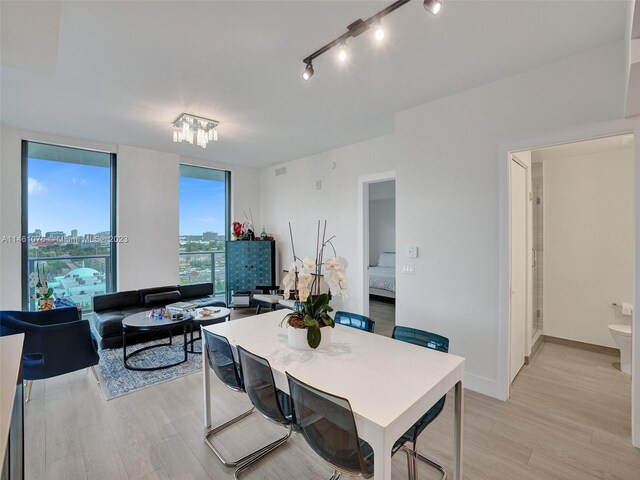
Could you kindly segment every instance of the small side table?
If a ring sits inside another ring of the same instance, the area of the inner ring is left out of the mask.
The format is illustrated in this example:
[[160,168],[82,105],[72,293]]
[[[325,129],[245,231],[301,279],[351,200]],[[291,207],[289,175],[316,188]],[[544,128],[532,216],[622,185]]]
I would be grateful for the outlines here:
[[[158,319],[155,317],[149,317],[147,312],[141,312],[126,317],[122,322],[123,359],[125,368],[137,371],[152,371],[164,369],[176,366],[187,361],[188,357],[187,342],[187,330],[190,320],[173,320],[169,318]],[[161,365],[156,367],[133,367],[126,362],[132,357],[144,351],[156,348],[164,347],[173,345],[172,341],[173,335],[171,331],[175,326],[182,326],[184,339],[184,359],[180,361],[165,365]],[[127,334],[136,332],[160,332],[164,330],[169,330],[169,342],[144,347],[127,354],[127,347],[126,340]]]
[[190,339],[188,342],[190,345],[190,350],[187,352],[194,354],[202,354],[202,351],[198,351],[194,350],[194,341],[201,340],[201,332],[197,338],[194,338],[194,330],[196,329],[200,332],[201,327],[223,322],[224,321],[229,321],[231,312],[230,309],[223,307],[203,307],[206,309],[213,311],[214,313],[208,316],[203,316],[199,313],[203,308],[196,309],[197,315],[191,319],[189,326],[190,330]]

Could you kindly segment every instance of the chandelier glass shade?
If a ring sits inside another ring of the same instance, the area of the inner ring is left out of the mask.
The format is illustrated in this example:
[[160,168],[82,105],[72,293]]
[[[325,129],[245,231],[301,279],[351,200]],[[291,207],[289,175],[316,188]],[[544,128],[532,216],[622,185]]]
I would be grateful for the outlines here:
[[201,117],[186,113],[182,113],[173,123],[175,129],[173,133],[173,142],[187,142],[191,144],[195,143],[202,148],[206,148],[209,141],[218,141],[218,136],[217,127],[219,123],[218,121]]

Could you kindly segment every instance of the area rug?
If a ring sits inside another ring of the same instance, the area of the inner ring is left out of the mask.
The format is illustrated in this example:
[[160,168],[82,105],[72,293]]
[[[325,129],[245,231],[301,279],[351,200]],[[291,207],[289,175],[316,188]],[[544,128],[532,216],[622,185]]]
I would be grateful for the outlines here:
[[[202,356],[198,354],[188,354],[188,360],[177,366],[159,370],[149,371],[140,371],[130,370],[124,367],[122,348],[100,350],[100,361],[97,367],[100,378],[100,384],[106,399],[110,400],[133,392],[142,389],[199,371],[202,367]],[[182,336],[174,336],[172,346],[150,349],[136,355],[128,360],[128,364],[137,367],[147,367],[163,365],[177,362],[184,358],[183,341]],[[127,346],[127,353],[149,345],[161,343],[166,343],[167,339]],[[200,341],[196,341],[195,346],[196,350],[201,349]]]

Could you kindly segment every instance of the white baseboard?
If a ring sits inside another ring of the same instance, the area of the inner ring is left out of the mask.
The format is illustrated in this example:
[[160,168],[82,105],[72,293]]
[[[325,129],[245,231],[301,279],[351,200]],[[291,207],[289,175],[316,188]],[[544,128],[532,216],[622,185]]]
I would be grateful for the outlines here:
[[501,400],[505,400],[502,389],[498,381],[477,375],[467,372],[465,373],[464,388]]

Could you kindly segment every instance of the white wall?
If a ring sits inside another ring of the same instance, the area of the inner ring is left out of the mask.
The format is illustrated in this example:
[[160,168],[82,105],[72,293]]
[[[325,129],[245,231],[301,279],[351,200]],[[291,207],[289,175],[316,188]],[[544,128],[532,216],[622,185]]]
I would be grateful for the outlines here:
[[[362,241],[360,237],[358,219],[359,201],[358,180],[361,176],[391,170],[397,158],[395,135],[387,135],[288,163],[286,175],[275,176],[275,167],[264,169],[261,175],[261,217],[266,224],[268,231],[275,233],[281,266],[288,267],[292,260],[291,247],[289,239],[288,222],[292,224],[297,255],[313,257],[315,253],[317,220],[328,220],[327,233],[337,236],[334,242],[338,255],[346,257],[350,264],[348,271],[352,295],[346,300],[332,299],[332,306],[354,311],[360,311],[363,295],[363,284],[357,282],[364,270]],[[315,190],[316,180],[322,180],[322,190]]]
[[631,317],[623,317],[618,309],[612,307],[611,303],[632,302],[633,276],[634,203],[633,196],[633,151],[628,149],[604,153],[552,159],[544,162],[545,265],[544,282],[544,334],[567,339],[617,348],[607,327],[611,323],[631,324]]
[[[288,163],[288,175],[276,178],[272,167],[262,173],[263,217],[268,217],[284,251],[288,252],[286,222],[291,219],[296,229],[300,251],[310,251],[314,244],[312,232],[316,218],[329,218],[330,231],[337,234],[340,253],[352,261],[351,278],[362,270],[362,246],[357,242],[358,200],[356,193],[359,177],[370,173],[396,170],[397,243],[400,253],[407,244],[420,246],[420,258],[411,261],[416,265],[415,275],[398,275],[396,313],[397,323],[438,332],[451,338],[451,352],[466,357],[466,387],[500,397],[501,365],[499,322],[500,253],[499,144],[552,132],[556,129],[622,117],[624,98],[624,64],[622,43],[618,42],[535,70],[401,112],[396,117],[396,133]],[[345,308],[361,308],[362,284],[354,285],[352,298],[346,302]],[[323,178],[323,191],[314,190],[315,178]],[[333,159],[339,163],[332,171],[329,164]],[[398,264],[409,260],[400,254]]]
[[128,236],[129,242],[118,245],[117,254],[117,286],[120,291],[179,283],[178,205],[179,183],[179,155],[170,154],[121,145],[118,150],[117,163],[117,235]]
[[[395,211],[396,207],[395,196],[395,181],[371,183],[369,186],[369,265],[376,265],[380,254],[384,252],[395,252],[396,247],[395,234]],[[392,198],[377,198],[380,196],[387,196],[385,190],[389,189],[390,184],[392,187]],[[381,195],[376,194],[382,189]]]
[[[20,130],[2,124],[0,130],[1,143],[0,158],[0,235],[21,235],[21,140],[26,139],[113,152],[118,154],[117,167],[117,226],[118,234],[128,236],[130,243],[118,245],[118,290],[124,290],[178,283],[178,207],[179,163],[185,163],[232,171],[232,215],[240,216],[243,209],[252,208],[256,225],[260,221],[259,210],[259,170],[200,160],[124,145],[112,145],[53,136]],[[0,247],[0,309],[21,309],[21,244],[3,243]]]

